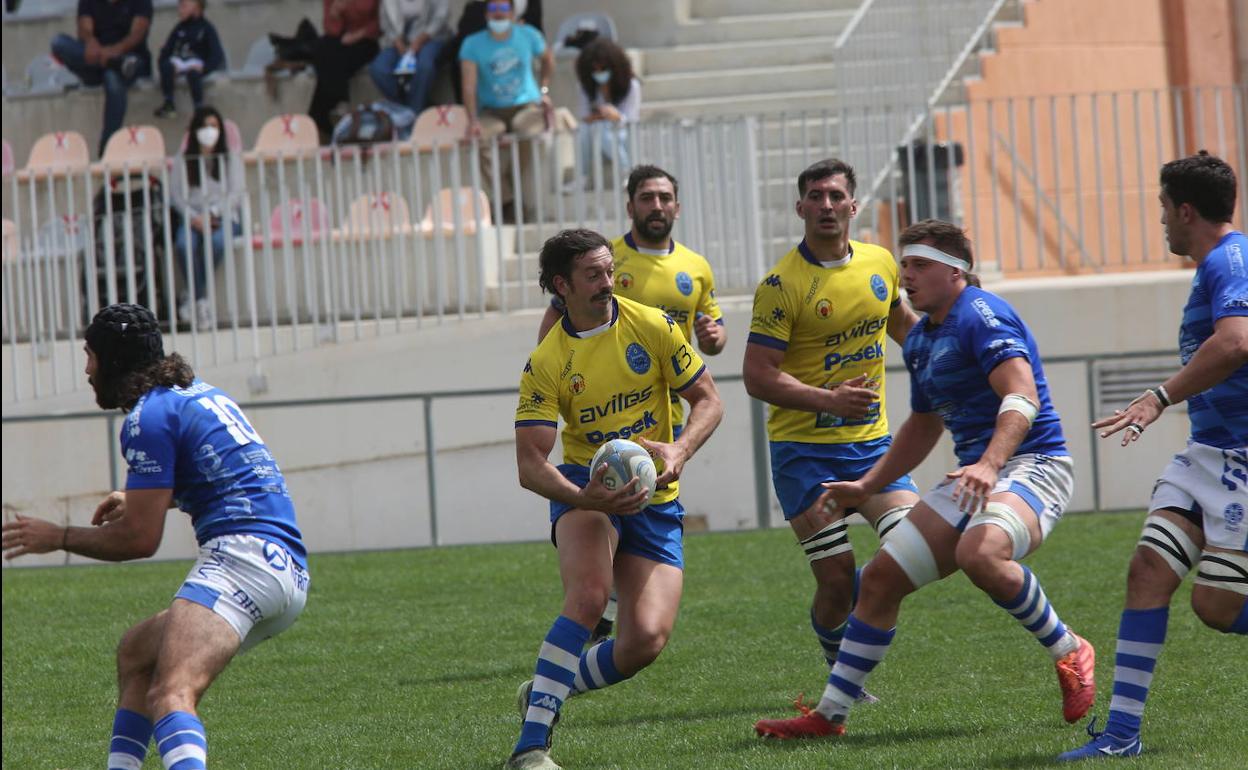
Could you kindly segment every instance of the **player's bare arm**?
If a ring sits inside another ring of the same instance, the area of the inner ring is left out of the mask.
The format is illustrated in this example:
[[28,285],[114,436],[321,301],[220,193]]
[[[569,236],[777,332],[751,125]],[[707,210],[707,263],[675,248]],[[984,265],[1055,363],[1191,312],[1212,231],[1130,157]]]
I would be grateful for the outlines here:
[[[1011,458],[1030,430],[1031,421],[1018,411],[1009,410],[998,413],[992,438],[977,463],[959,468],[947,474],[947,478],[958,479],[954,492],[954,497],[964,512],[976,512],[982,509],[998,479],[1000,469]],[[1011,394],[1022,396],[1038,407],[1039,398],[1030,364],[1024,357],[1008,358],[995,367],[989,375],[989,383],[996,394],[1004,399]]]
[[[173,500],[171,489],[128,490],[119,506],[113,492],[100,507],[109,504],[109,519],[94,527],[64,527],[41,519],[19,515],[15,521],[5,523],[3,529],[4,558],[9,559],[28,553],[45,553],[61,550],[105,561],[121,561],[148,557],[155,553],[161,541],[166,513]],[[99,508],[92,523],[101,517]],[[118,507],[123,512],[115,514]]]
[[861,479],[851,482],[827,482],[822,485],[829,491],[819,498],[826,506],[834,501],[836,507],[849,508],[861,505],[888,484],[917,467],[932,451],[945,429],[938,412],[912,412],[895,434],[893,442],[885,454]]
[[865,387],[866,375],[860,375],[828,388],[819,388],[805,384],[781,369],[785,352],[757,344],[747,343],[743,367],[743,378],[749,396],[780,407],[811,412],[828,412],[841,417],[860,420],[879,399],[878,392]]
[[584,509],[623,514],[640,511],[649,497],[648,490],[640,489],[636,477],[616,491],[608,490],[602,481],[607,466],[601,466],[584,489],[580,488],[565,477],[548,459],[557,437],[556,427],[539,425],[516,427],[516,449],[520,483],[522,487],[546,498]]
[[547,305],[546,309],[539,325],[538,342],[540,343],[554,326],[558,323],[563,316],[563,314],[557,310],[551,305]]
[[639,443],[662,461],[663,472],[656,480],[656,488],[662,488],[679,479],[684,465],[701,447],[720,423],[723,413],[723,405],[709,371],[703,373],[694,383],[679,394],[691,405],[686,424],[679,439],[674,443],[656,442],[639,437]]
[[[1197,350],[1188,363],[1161,385],[1170,403],[1179,403],[1224,381],[1240,368],[1248,364],[1248,316],[1229,316],[1219,319],[1214,326],[1214,332]],[[1124,410],[1117,410],[1114,415],[1093,422],[1092,427],[1101,431],[1100,436],[1104,438],[1135,425],[1139,430],[1127,430],[1122,437],[1121,446],[1138,439],[1146,427],[1158,419],[1165,408],[1158,396],[1146,391],[1129,404]]]

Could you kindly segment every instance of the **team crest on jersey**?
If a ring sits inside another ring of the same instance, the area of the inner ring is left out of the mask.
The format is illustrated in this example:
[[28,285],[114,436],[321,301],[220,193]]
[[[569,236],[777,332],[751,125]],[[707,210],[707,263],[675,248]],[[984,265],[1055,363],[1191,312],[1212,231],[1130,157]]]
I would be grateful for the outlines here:
[[685,296],[691,295],[693,290],[693,281],[691,277],[688,273],[681,271],[676,276],[676,285],[679,291]]
[[618,275],[616,280],[620,287],[626,289],[631,288],[634,282],[634,277],[629,273],[624,272]]
[[576,395],[583,393],[586,387],[585,379],[581,374],[577,373],[572,375],[570,381],[570,387],[573,394]]
[[1238,531],[1244,519],[1245,509],[1243,505],[1234,501],[1225,508],[1224,516],[1229,530]]
[[832,304],[827,298],[822,298],[815,304],[814,309],[817,316],[823,319],[826,319],[830,317],[832,313]]
[[650,356],[640,344],[634,342],[629,344],[626,350],[626,360],[630,368],[637,374],[641,375],[649,371],[651,364]]
[[871,288],[876,298],[882,301],[886,299],[888,295],[888,291],[887,286],[883,278],[878,274],[873,274],[870,280]]

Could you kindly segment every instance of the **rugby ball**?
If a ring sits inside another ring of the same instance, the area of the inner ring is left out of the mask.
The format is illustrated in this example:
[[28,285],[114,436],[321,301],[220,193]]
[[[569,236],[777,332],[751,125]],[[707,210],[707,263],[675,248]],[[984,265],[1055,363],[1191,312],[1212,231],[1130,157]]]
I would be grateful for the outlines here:
[[609,489],[614,491],[624,486],[635,477],[639,479],[639,490],[647,490],[646,505],[652,499],[656,486],[657,470],[654,462],[646,449],[632,441],[624,439],[614,439],[606,443],[597,450],[590,464],[591,477],[597,473],[599,466],[605,464],[607,469],[603,477],[603,483]]

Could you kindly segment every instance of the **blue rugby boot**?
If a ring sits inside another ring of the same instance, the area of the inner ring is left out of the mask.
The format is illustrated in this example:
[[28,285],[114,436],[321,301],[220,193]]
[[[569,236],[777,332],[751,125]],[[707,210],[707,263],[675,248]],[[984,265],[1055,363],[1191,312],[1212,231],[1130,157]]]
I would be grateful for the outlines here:
[[1056,760],[1063,762],[1068,762],[1116,757],[1131,757],[1138,756],[1142,751],[1142,743],[1138,734],[1129,738],[1119,738],[1107,732],[1095,732],[1094,727],[1096,720],[1095,716],[1087,727],[1088,735],[1092,738],[1084,746],[1061,754]]

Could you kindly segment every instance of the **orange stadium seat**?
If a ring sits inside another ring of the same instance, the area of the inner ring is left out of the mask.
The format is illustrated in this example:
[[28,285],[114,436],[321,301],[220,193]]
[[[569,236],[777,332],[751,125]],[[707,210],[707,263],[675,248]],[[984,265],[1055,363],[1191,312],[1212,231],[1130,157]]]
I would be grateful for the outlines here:
[[413,229],[410,221],[408,204],[402,196],[394,193],[383,192],[359,196],[350,206],[346,224],[334,232],[335,238],[388,238],[401,233],[411,233]]
[[417,150],[429,150],[436,144],[442,145],[456,143],[464,138],[468,123],[467,113],[463,105],[436,105],[427,108],[420,113],[413,127],[410,140]]
[[7,176],[13,173],[15,164],[14,157],[11,145],[7,140],[3,140],[3,175]]
[[474,235],[477,230],[477,211],[483,227],[493,226],[489,200],[484,191],[476,191],[475,196],[473,187],[464,186],[458,189],[444,188],[438,192],[438,216],[435,220],[435,210],[433,205],[428,206],[421,224],[423,234],[432,235],[439,231],[445,236],[452,236],[455,231],[455,211],[458,210],[463,232],[467,235]]
[[89,150],[85,139],[80,133],[73,131],[57,132],[41,135],[32,146],[23,174],[65,173],[85,168],[90,164]]
[[253,153],[257,155],[276,155],[319,149],[319,138],[316,126],[309,116],[301,114],[283,114],[270,119],[262,126],[253,147]]
[[[304,242],[305,222],[310,243],[318,241],[329,232],[330,226],[328,209],[319,199],[313,198],[304,201],[293,199],[274,207],[270,217],[268,243],[274,248],[282,248],[288,231],[291,246],[301,246]],[[253,248],[263,248],[267,239],[262,235],[258,235],[253,238]],[[285,222],[289,222],[289,231],[285,229]]]
[[100,163],[105,168],[119,170],[128,164],[132,167],[153,166],[165,163],[166,149],[162,133],[156,127],[149,125],[128,125],[121,128],[110,137],[105,147]]

